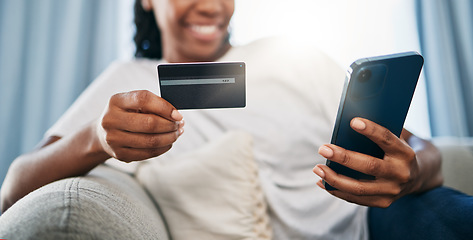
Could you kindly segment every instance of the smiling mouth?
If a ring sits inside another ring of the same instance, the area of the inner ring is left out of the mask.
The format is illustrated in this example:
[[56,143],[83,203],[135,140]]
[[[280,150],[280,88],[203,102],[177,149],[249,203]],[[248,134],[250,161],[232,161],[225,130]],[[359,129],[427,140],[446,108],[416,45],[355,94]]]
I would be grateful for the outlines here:
[[192,37],[199,41],[210,43],[208,42],[211,42],[220,41],[223,36],[225,32],[222,25],[216,24],[201,25],[199,24],[191,24],[187,27]]
[[219,27],[216,25],[191,25],[190,28],[192,31],[198,34],[205,35],[211,35],[216,33],[219,31]]

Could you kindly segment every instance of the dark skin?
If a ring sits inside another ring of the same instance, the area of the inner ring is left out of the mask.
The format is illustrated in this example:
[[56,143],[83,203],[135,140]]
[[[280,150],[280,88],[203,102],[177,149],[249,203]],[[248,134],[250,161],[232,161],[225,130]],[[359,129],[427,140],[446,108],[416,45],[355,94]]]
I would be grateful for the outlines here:
[[[138,161],[158,156],[168,151],[183,132],[184,121],[182,116],[170,103],[148,91],[142,90],[115,94],[111,97],[102,115],[95,121],[66,136],[53,136],[44,140],[39,144],[39,148],[29,153],[19,156],[11,165],[2,186],[1,193],[1,207],[2,213],[25,195],[51,182],[69,177],[85,175],[91,170],[111,157],[124,162]],[[197,1],[155,0],[142,0],[143,8],[148,11],[154,11],[163,36],[163,57],[169,62],[208,61],[215,61],[230,49],[230,45],[227,39],[227,28],[234,9],[234,2],[230,0],[201,0]]]
[[[111,157],[125,162],[138,161],[158,156],[168,151],[183,132],[183,117],[170,103],[148,91],[143,90],[115,94],[111,97],[101,116],[95,121],[66,136],[53,136],[43,141],[35,151],[18,157],[10,167],[1,189],[1,206],[3,212],[25,195],[51,182],[69,177],[85,175],[91,170]],[[429,142],[416,137],[404,130],[401,139],[385,131],[381,126],[363,119],[367,127],[358,131],[373,139],[377,143],[388,153],[383,161],[359,153],[349,152],[333,145],[325,145],[319,152],[325,157],[362,172],[377,176],[376,180],[369,182],[358,181],[338,175],[323,165],[316,166],[313,171],[338,190],[330,193],[345,200],[369,206],[378,206],[385,207],[401,196],[411,193],[424,191],[442,184],[440,172],[440,155],[435,147]],[[230,0],[201,0],[197,1],[177,0],[142,0],[143,9],[154,12],[163,37],[163,56],[169,62],[215,61],[230,49],[226,31],[234,9],[234,2]]]
[[15,202],[30,192],[51,182],[69,177],[84,175],[97,166],[112,157],[125,162],[144,160],[164,153],[170,149],[172,145],[183,132],[184,121],[181,115],[171,104],[159,97],[147,91],[143,90],[117,94],[112,97],[101,118],[96,122],[91,123],[72,134],[63,137],[53,136],[43,141],[37,150],[19,157],[12,163],[2,186],[2,211],[6,211]]
[[[400,139],[382,126],[366,119],[355,118],[350,122],[353,129],[378,144],[385,152],[384,158],[380,159],[363,154],[347,150],[332,144],[327,144],[320,147],[319,152],[323,157],[360,172],[375,176],[375,180],[356,180],[337,173],[322,163],[314,167],[313,171],[325,181],[338,190],[328,191],[333,195],[351,202],[363,205],[377,207],[388,207],[396,200],[406,195],[425,191],[441,185],[444,181],[441,172],[441,157],[439,151],[428,141],[421,139],[404,129]],[[317,185],[325,190],[321,179]]]

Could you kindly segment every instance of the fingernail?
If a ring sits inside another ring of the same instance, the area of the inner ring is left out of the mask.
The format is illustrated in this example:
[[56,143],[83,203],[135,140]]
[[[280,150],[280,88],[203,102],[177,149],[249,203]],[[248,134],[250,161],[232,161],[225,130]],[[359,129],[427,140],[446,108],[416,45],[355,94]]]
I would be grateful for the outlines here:
[[319,181],[320,185],[323,189],[327,189],[325,187],[325,185],[327,182],[326,181],[322,179],[322,180]]
[[313,172],[319,176],[319,177],[324,178],[325,176],[325,174],[321,168],[317,165],[317,167],[316,165],[313,169]]
[[176,121],[180,121],[184,118],[183,117],[177,110],[173,110],[171,114],[171,118]]
[[318,151],[320,155],[321,155],[326,158],[329,158],[333,156],[333,150],[330,148],[324,145],[325,146],[321,146]]
[[184,119],[182,119],[182,120],[178,122],[178,124],[180,128],[184,127],[185,123]]
[[181,136],[184,132],[184,128],[179,128],[178,132],[178,136]]
[[364,130],[366,128],[366,124],[364,122],[357,118],[355,118],[352,122],[352,124],[351,124],[354,129],[360,130]]

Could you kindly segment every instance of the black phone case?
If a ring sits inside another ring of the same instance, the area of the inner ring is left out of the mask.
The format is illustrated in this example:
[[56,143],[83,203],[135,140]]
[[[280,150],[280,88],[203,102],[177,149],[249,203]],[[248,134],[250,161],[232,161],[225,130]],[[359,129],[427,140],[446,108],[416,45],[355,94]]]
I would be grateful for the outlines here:
[[[423,64],[423,57],[416,52],[401,53],[370,58],[359,59],[352,64],[348,71],[343,92],[340,103],[331,141],[331,143],[346,149],[370,155],[379,158],[384,158],[384,151],[376,144],[366,137],[353,130],[350,126],[350,121],[355,117],[360,117],[368,119],[386,128],[399,137],[401,133],[405,120],[416,86]],[[326,164],[336,172],[355,179],[374,179],[374,177],[351,169],[327,159]],[[327,190],[335,190],[335,188],[326,183],[323,184]]]

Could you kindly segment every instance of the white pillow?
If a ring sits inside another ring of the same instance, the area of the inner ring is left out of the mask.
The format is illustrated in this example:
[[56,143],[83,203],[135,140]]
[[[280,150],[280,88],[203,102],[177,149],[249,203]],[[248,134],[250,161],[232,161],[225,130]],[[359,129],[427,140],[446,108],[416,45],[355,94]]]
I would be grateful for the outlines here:
[[256,163],[254,162],[252,145],[253,141],[251,135],[243,132],[228,132],[221,137],[210,142],[200,149],[171,159],[152,161],[147,162],[140,166],[136,174],[137,178],[148,190],[155,199],[162,211],[169,228],[173,240],[203,239],[207,240],[218,239],[271,239],[272,235],[267,210],[267,205],[260,185]]

